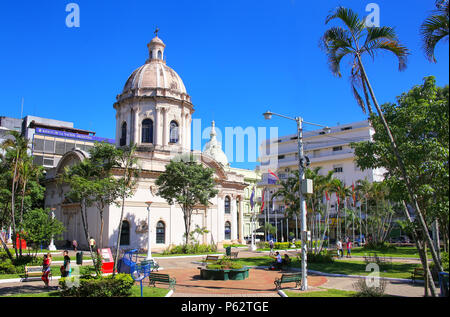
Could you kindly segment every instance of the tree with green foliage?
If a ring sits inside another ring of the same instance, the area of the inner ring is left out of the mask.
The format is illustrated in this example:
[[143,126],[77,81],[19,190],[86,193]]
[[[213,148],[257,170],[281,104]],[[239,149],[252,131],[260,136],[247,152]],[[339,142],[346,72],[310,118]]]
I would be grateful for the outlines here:
[[51,217],[51,212],[48,208],[46,209],[36,209],[29,211],[24,214],[23,222],[21,227],[25,233],[23,238],[37,251],[41,243],[48,244],[52,237],[58,237],[65,229],[63,225],[60,221],[55,218]]
[[435,3],[436,9],[432,13],[422,24],[420,28],[420,33],[422,37],[423,49],[428,60],[432,62],[436,63],[437,61],[435,57],[435,48],[438,43],[443,40],[448,40],[449,32],[449,0],[436,0]]
[[[396,162],[396,157],[392,152],[390,138],[384,129],[382,120],[377,114],[372,114],[369,119],[375,130],[372,142],[363,142],[354,144],[357,165],[364,169],[371,168],[382,168],[386,169],[385,177],[392,195],[399,201],[403,201],[405,216],[411,226],[413,235],[418,239],[417,244],[419,252],[423,253],[426,245],[431,250],[429,232],[431,223],[437,218],[448,250],[449,202],[449,97],[448,85],[442,88],[436,86],[435,78],[431,76],[424,79],[423,85],[413,87],[409,92],[403,94],[397,98],[397,104],[389,103],[382,105],[383,114],[399,144],[398,152],[405,164],[405,168],[411,179],[410,190],[405,185],[403,172]],[[410,195],[409,190],[417,193],[417,202],[422,213],[422,219],[414,206],[407,206]],[[433,260],[437,269],[441,270],[442,266],[436,255],[432,252]],[[422,220],[425,224],[425,230],[422,225]],[[431,289],[435,286],[430,282]],[[412,208],[416,213],[412,214]]]
[[135,193],[137,181],[140,173],[140,167],[137,165],[138,161],[137,157],[135,155],[136,145],[134,144],[130,146],[124,146],[117,149],[118,153],[117,157],[117,161],[119,164],[119,169],[122,174],[118,178],[118,197],[121,198],[121,212],[118,231],[118,234],[116,242],[116,249],[113,274],[114,276],[117,269],[119,253],[120,249],[120,241],[122,230],[123,219],[125,206],[125,202],[126,198],[130,197]]
[[192,157],[186,161],[171,161],[166,167],[165,172],[161,173],[156,182],[158,189],[157,194],[163,198],[171,205],[177,203],[181,208],[184,216],[185,232],[185,245],[189,244],[189,240],[191,228],[191,218],[194,207],[200,204],[206,206],[210,205],[209,200],[215,197],[219,191],[215,188],[216,184],[214,178],[214,170],[210,168],[204,167],[201,163],[197,163]]
[[[408,193],[408,199],[409,205],[413,208],[426,241],[432,255],[434,264],[438,269],[442,269],[437,253],[430,236],[425,220],[424,216],[417,198],[418,193],[414,192],[413,185],[404,161],[399,150],[398,141],[396,141],[382,110],[376,98],[363,64],[362,59],[363,55],[370,55],[373,59],[377,52],[386,51],[393,53],[397,57],[399,64],[399,70],[406,69],[406,62],[409,52],[407,48],[401,45],[393,28],[389,27],[367,27],[364,20],[359,19],[358,15],[350,9],[339,7],[327,17],[326,24],[335,19],[340,20],[347,28],[333,27],[326,31],[322,39],[322,43],[328,57],[329,64],[333,73],[341,78],[340,68],[340,64],[344,57],[348,56],[353,59],[351,72],[352,86],[356,100],[365,113],[366,105],[371,115],[372,115],[369,99],[369,94],[376,109],[381,125],[374,127],[375,131],[382,133],[379,129],[383,129],[388,138],[390,146],[390,150],[393,154],[392,158],[401,174],[401,178]],[[358,83],[362,85],[365,94],[366,104],[357,92],[355,87]]]

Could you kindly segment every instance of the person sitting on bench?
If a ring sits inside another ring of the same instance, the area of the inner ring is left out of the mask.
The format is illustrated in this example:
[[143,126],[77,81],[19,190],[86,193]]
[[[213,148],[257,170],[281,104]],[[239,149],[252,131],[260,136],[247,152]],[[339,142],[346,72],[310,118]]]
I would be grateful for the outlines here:
[[276,261],[272,264],[271,269],[275,269],[280,270],[282,266],[282,258],[278,251],[276,251],[275,256],[269,256],[275,259]]
[[283,260],[282,259],[282,264],[288,266],[291,264],[291,260],[289,256],[287,255],[289,254],[285,254]]

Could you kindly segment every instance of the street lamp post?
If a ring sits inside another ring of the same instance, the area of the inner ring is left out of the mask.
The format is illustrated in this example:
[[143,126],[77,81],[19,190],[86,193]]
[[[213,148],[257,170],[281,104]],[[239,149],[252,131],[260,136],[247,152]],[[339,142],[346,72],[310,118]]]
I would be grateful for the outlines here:
[[301,290],[308,290],[307,277],[307,233],[306,210],[306,202],[303,195],[302,190],[302,183],[305,178],[304,168],[303,166],[304,154],[302,138],[303,138],[302,129],[302,124],[305,123],[318,126],[323,127],[326,132],[330,131],[329,127],[317,124],[304,121],[303,118],[299,117],[293,118],[286,116],[274,113],[268,111],[263,114],[266,120],[270,120],[273,114],[274,115],[291,120],[296,121],[297,125],[297,134],[298,156],[299,182],[299,195],[300,199],[301,219],[301,261],[302,283]]
[[150,216],[150,207],[152,203],[151,201],[147,201],[146,204],[147,204],[148,218],[148,250],[146,260],[152,260],[151,249],[151,233]]
[[[56,246],[54,244],[54,239],[53,234],[51,240],[49,247],[48,245],[48,248],[51,252],[52,251],[56,250]],[[53,207],[52,209],[51,207],[51,211],[52,219],[53,220],[55,216],[54,211],[57,209]]]

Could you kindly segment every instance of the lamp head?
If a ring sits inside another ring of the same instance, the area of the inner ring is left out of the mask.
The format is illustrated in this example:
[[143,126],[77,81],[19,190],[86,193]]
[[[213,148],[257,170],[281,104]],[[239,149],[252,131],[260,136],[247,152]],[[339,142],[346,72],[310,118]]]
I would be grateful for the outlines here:
[[152,201],[147,201],[145,202],[148,207],[150,207],[150,206],[152,203]]
[[272,113],[269,111],[265,111],[267,112],[263,113],[264,117],[266,120],[270,120],[272,116]]

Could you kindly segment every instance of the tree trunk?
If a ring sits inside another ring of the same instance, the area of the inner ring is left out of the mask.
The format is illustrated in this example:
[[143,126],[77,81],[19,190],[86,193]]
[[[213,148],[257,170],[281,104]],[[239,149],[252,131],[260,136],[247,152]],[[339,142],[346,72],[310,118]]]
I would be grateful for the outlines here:
[[388,125],[386,121],[383,113],[379,105],[375,96],[367,75],[363,66],[361,58],[359,54],[357,54],[358,61],[361,68],[361,71],[363,76],[363,80],[365,80],[369,90],[371,96],[380,118],[388,136],[395,156],[406,186],[408,191],[410,201],[411,201],[419,219],[419,222],[427,244],[430,249],[433,259],[435,266],[441,271],[443,270],[430,236],[428,230],[426,223],[416,198],[416,195],[413,193],[409,177],[406,172],[406,170],[402,159],[398,151],[398,148]]
[[[120,248],[120,242],[122,227],[124,210],[125,196],[122,196],[122,204],[120,220],[118,234],[116,245],[116,252],[115,256],[113,272],[113,276],[115,276],[115,272],[116,273]],[[150,234],[150,225],[149,223],[148,234]]]

